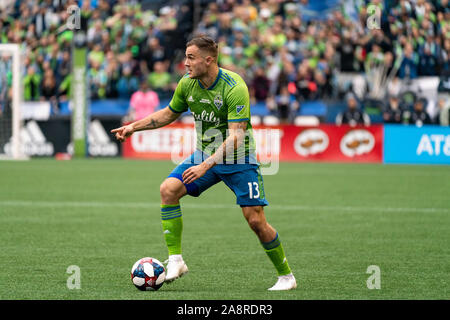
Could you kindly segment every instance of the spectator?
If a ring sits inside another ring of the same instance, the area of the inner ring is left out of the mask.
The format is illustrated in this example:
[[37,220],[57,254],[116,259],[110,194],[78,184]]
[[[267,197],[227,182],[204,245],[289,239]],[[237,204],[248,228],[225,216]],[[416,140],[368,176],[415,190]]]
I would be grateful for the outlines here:
[[[376,28],[371,30],[371,31],[367,36],[368,41],[365,46],[365,50],[369,52],[373,52],[374,50],[379,50],[375,52],[375,56],[379,52],[384,53],[392,50],[392,47],[389,39],[384,33],[382,29],[376,29]],[[365,38],[363,42],[367,41]]]
[[163,62],[159,61],[154,64],[154,71],[149,74],[148,79],[148,83],[151,87],[155,89],[155,90],[161,98],[167,98],[171,95],[170,91],[171,87],[171,76],[167,69],[167,65]]
[[449,126],[450,124],[450,98],[448,94],[438,98],[439,116],[439,124],[442,126]]
[[387,95],[390,97],[394,96],[398,96],[400,93],[402,86],[401,80],[397,77],[395,77],[390,81],[388,81],[387,88]]
[[403,59],[400,66],[399,71],[399,78],[403,79],[404,78],[414,79],[417,78],[418,74],[418,65],[419,59],[418,55],[414,51],[413,46],[409,43],[408,42],[405,46],[404,50]]
[[198,33],[206,34],[211,37],[214,38],[218,38],[218,30],[217,12],[213,12],[217,9],[217,4],[213,2],[211,2],[208,6],[208,12],[204,14],[197,28]]
[[439,0],[441,1],[437,1],[436,7],[436,11],[438,12],[442,12],[443,13],[448,12],[449,5],[449,1],[447,0]]
[[8,89],[11,85],[11,74],[12,60],[10,59],[10,55],[6,52],[2,52],[0,55],[0,102],[2,99],[2,97],[6,97],[6,94]]
[[336,125],[341,126],[339,125],[346,124],[351,126],[362,125],[366,125],[366,126],[370,125],[370,120],[369,116],[358,108],[358,103],[356,97],[352,94],[347,94],[347,110],[338,114],[336,118]]
[[424,104],[424,100],[422,99],[418,99],[414,104],[413,110],[409,119],[409,123],[420,127],[421,126],[425,124],[432,124],[431,119],[427,112],[425,111]]
[[[368,66],[371,72],[363,74],[374,87],[381,87],[374,83],[374,66],[384,65],[388,72],[398,70],[397,74],[391,74],[396,80],[388,85],[389,95],[398,95],[403,79],[412,79],[424,75],[440,76],[445,85],[450,73],[449,56],[450,52],[448,0],[356,1],[344,2],[329,15],[313,20],[308,11],[308,1],[287,1],[266,0],[254,2],[248,0],[236,1],[228,0],[218,3],[210,2],[199,19],[198,30],[213,35],[220,43],[221,53],[219,57],[221,66],[244,74],[244,80],[248,83],[252,99],[263,102],[269,97],[276,97],[287,82],[298,100],[319,99],[334,97],[338,84],[335,76],[337,72],[364,72],[364,66]],[[165,6],[154,12],[135,5],[136,1],[99,0],[95,1],[82,1],[82,26],[87,32],[89,65],[88,70],[91,79],[101,79],[100,92],[96,89],[92,91],[92,98],[109,98],[118,96],[117,88],[119,79],[124,79],[123,71],[131,65],[131,75],[139,80],[152,78],[153,88],[167,97],[172,94],[173,84],[167,75],[158,71],[157,62],[163,62],[165,72],[172,69],[179,61],[176,48],[184,52],[184,35],[192,31],[192,11],[188,5],[174,6]],[[12,1],[16,4],[0,14],[0,43],[22,43],[28,60],[26,67],[33,66],[37,78],[46,73],[49,66],[53,71],[57,87],[66,95],[69,91],[70,54],[66,52],[73,35],[71,30],[62,31],[68,16],[67,7],[76,1],[46,1]],[[367,5],[370,1],[382,10],[381,28],[367,32]],[[110,64],[107,60],[108,51],[116,62]],[[158,80],[166,82],[163,89],[159,88]],[[27,91],[33,89],[28,76]],[[40,93],[33,92],[33,99],[40,98]],[[266,77],[260,78],[260,67]],[[397,84],[393,90],[392,83]]]
[[437,37],[438,43],[436,50],[437,64],[438,64],[437,69],[438,67],[437,73],[441,76],[445,74],[450,75],[450,62],[449,58],[450,54],[450,39],[446,39],[443,44],[443,46],[439,45],[441,39]]
[[156,92],[151,90],[146,81],[142,81],[139,90],[132,94],[130,102],[130,111],[128,117],[129,121],[134,121],[139,120],[154,112],[159,105],[159,100],[158,96]]
[[317,90],[317,84],[318,83],[314,82],[313,73],[308,61],[309,60],[303,60],[303,62],[299,65],[297,75],[296,84],[297,88],[298,96],[301,100],[307,100],[311,99]]
[[176,12],[172,7],[168,6],[163,6],[159,11],[159,13],[160,17],[155,21],[155,25],[162,31],[171,31],[176,29],[177,25]]
[[350,30],[344,29],[341,41],[337,47],[340,57],[340,67],[341,71],[346,72],[350,72],[355,71],[355,53],[356,45],[350,37]]
[[106,88],[107,80],[105,71],[100,67],[100,63],[94,60],[93,59],[92,66],[88,72],[88,82],[90,87],[91,97],[93,99],[101,99],[106,97]]
[[39,39],[50,27],[52,18],[52,12],[49,10],[47,10],[46,4],[42,4],[38,7],[36,7],[38,11],[34,13],[33,23],[35,26],[36,34]]
[[[42,55],[38,55],[36,58],[36,62],[39,66],[43,66],[45,60],[49,65],[53,71],[54,72],[56,72],[57,67],[61,57],[60,50],[60,46],[56,43],[52,45],[51,46],[51,53],[49,54],[45,57]],[[43,72],[43,70],[40,71]]]
[[38,100],[39,100],[40,94],[40,87],[41,77],[40,75],[36,73],[36,70],[34,66],[29,66],[27,70],[27,74],[26,75],[23,79],[23,86],[24,90],[23,95],[25,101]]
[[117,98],[119,95],[117,88],[117,86],[119,79],[121,70],[120,70],[118,61],[117,61],[116,57],[112,51],[108,51],[106,54],[104,65],[103,64],[105,71],[107,80],[106,81],[106,96],[109,98]]
[[56,81],[60,83],[71,71],[71,63],[72,65],[71,59],[70,52],[66,50],[62,52],[62,56],[57,65],[55,74],[56,76]]
[[270,81],[266,75],[265,70],[261,67],[256,70],[256,72],[254,78],[251,85],[252,96],[256,99],[257,102],[261,102],[266,100],[269,94],[270,85]]
[[89,43],[98,44],[102,43],[102,34],[105,32],[103,28],[103,21],[101,20],[97,20],[93,23],[92,27],[89,28],[87,32],[87,39]]
[[438,49],[434,40],[433,36],[428,35],[427,40],[424,45],[421,46],[419,50],[420,59],[419,62],[419,68],[418,72],[420,76],[431,76],[436,75],[438,70],[438,66],[437,53]]
[[44,74],[43,80],[41,84],[41,100],[45,101],[49,101],[51,104],[52,110],[56,113],[58,112],[57,93],[56,79],[55,78],[52,70],[48,69]]
[[313,96],[314,99],[328,98],[332,96],[332,89],[329,78],[325,72],[321,72],[320,70],[316,70],[314,73],[314,82],[317,86],[317,90]]
[[117,85],[117,89],[119,97],[119,98],[124,99],[129,99],[134,92],[138,90],[139,83],[137,77],[131,74],[131,68],[128,66],[123,69],[123,72],[118,81]]
[[396,124],[402,123],[403,119],[403,112],[400,106],[400,102],[398,96],[390,96],[388,105],[386,109],[383,113],[383,121],[386,123],[398,123]]
[[156,37],[149,37],[146,43],[140,51],[141,67],[145,71],[144,73],[148,73],[154,69],[154,64],[159,61],[164,61],[168,59],[165,49],[161,44],[159,39]]
[[281,121],[281,123],[291,123],[293,120],[299,108],[299,103],[290,94],[287,86],[285,86],[280,89],[280,94],[275,97],[275,99],[277,110],[277,114]]
[[100,44],[96,44],[93,49],[88,55],[88,61],[91,66],[95,65],[99,65],[103,64],[104,60],[105,57],[104,52]]

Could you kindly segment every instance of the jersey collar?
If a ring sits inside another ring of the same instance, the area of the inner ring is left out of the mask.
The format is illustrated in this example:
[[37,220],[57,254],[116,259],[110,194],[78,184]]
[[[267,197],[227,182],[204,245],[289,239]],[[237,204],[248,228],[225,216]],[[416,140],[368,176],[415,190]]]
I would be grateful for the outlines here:
[[[214,82],[211,86],[206,89],[208,90],[209,90],[213,89],[218,82],[222,74],[222,70],[220,67],[219,70],[217,77]],[[205,89],[204,87],[198,79],[197,79],[199,86],[203,89]]]

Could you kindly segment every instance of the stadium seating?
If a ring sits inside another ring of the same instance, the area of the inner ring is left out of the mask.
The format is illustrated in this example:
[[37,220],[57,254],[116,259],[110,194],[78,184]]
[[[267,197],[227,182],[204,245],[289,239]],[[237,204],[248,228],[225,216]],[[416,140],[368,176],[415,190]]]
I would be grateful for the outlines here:
[[[131,70],[134,82],[146,82],[156,62],[163,61],[165,74],[170,74],[170,89],[183,74],[183,52],[186,38],[201,31],[212,36],[220,43],[219,63],[241,74],[248,84],[252,96],[256,68],[263,68],[269,88],[263,88],[266,94],[276,96],[283,86],[288,86],[291,98],[301,103],[296,116],[314,116],[325,122],[333,122],[346,93],[350,91],[356,94],[373,122],[382,122],[380,105],[366,98],[368,84],[373,84],[373,62],[378,59],[395,71],[403,87],[397,93],[406,107],[411,108],[415,100],[422,97],[435,103],[438,89],[448,92],[449,60],[445,42],[449,27],[442,18],[447,19],[448,10],[437,1],[427,0],[420,11],[413,8],[402,10],[400,2],[387,0],[377,1],[382,9],[381,26],[369,32],[362,22],[367,20],[366,12],[368,1],[325,0],[321,1],[275,1],[273,5],[266,1],[253,2],[227,1],[215,2],[207,0],[193,1],[178,1],[144,0],[133,2],[111,0],[107,1],[92,1],[89,8],[83,7],[83,23],[88,34],[89,51],[101,41],[102,52],[87,55],[100,61],[100,66],[88,65],[89,82],[91,95],[90,110],[91,115],[122,117],[128,113],[129,103],[126,98],[118,98],[118,83],[121,83],[120,97],[131,96],[133,90],[123,84],[127,83],[124,69]],[[35,2],[9,1],[15,5],[9,6],[7,14],[13,19],[21,16],[22,24],[10,24],[13,20],[0,16],[0,43],[21,42],[30,53],[24,63],[24,74],[32,66],[40,80],[50,66],[56,85],[50,96],[43,96],[43,88],[28,80],[24,92],[34,92],[33,98],[27,95],[26,100],[58,100],[59,108],[52,108],[52,115],[70,115],[70,108],[66,101],[69,89],[67,84],[68,66],[63,57],[70,49],[70,29],[58,34],[64,22],[55,15],[55,28],[39,22],[45,16],[66,12],[65,1],[43,1],[39,9],[42,15],[34,19],[30,14],[38,9]],[[263,98],[252,105],[252,114],[261,119],[272,114]],[[153,89],[160,93],[160,109],[167,104],[172,91]],[[414,69],[413,73],[405,72],[405,49],[412,45],[412,55],[408,60],[408,66]],[[113,15],[121,11],[123,24],[113,26]],[[373,46],[380,45],[382,58],[373,59]],[[8,82],[7,72],[0,72],[0,84]],[[428,28],[413,29],[425,20],[430,23]],[[342,45],[348,37],[351,51],[345,51]],[[434,61],[436,67],[430,71],[426,66],[429,61]],[[409,24],[392,23],[408,17]],[[0,90],[0,105],[5,96],[6,90]],[[388,56],[392,55],[393,65],[387,65]],[[250,15],[244,19],[240,16],[246,11]],[[415,40],[407,37],[416,31]],[[0,70],[5,69],[4,63],[0,62]],[[433,37],[430,44],[428,37],[431,33]],[[166,24],[169,20],[172,25],[170,29]],[[233,23],[227,26],[227,18]],[[273,66],[279,64],[278,72]],[[251,102],[258,97],[251,96]],[[98,24],[99,30],[93,27]]]

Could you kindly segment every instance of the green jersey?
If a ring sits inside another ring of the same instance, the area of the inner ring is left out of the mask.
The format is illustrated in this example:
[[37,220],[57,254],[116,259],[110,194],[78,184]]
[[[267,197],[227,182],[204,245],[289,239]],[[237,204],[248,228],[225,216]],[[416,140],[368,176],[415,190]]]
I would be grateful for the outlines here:
[[[197,148],[209,155],[213,154],[216,150],[225,140],[227,136],[228,122],[247,122],[245,141],[235,152],[234,159],[239,159],[245,156],[250,156],[253,160],[255,156],[255,146],[250,118],[250,104],[248,88],[244,81],[238,74],[219,67],[219,72],[217,77],[213,84],[208,88],[204,88],[198,79],[192,79],[186,74],[179,82],[169,106],[173,112],[180,113],[190,110],[195,120],[195,125],[197,136]],[[232,159],[228,157],[227,161]]]

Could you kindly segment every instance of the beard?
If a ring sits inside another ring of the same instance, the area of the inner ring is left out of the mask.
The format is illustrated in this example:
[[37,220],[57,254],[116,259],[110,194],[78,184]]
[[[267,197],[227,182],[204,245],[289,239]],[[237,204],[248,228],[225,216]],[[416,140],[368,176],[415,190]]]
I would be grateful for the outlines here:
[[194,79],[199,79],[208,73],[206,67],[204,68],[199,68],[195,69],[195,70],[191,68],[189,72],[189,70],[187,70],[189,74],[189,78]]

